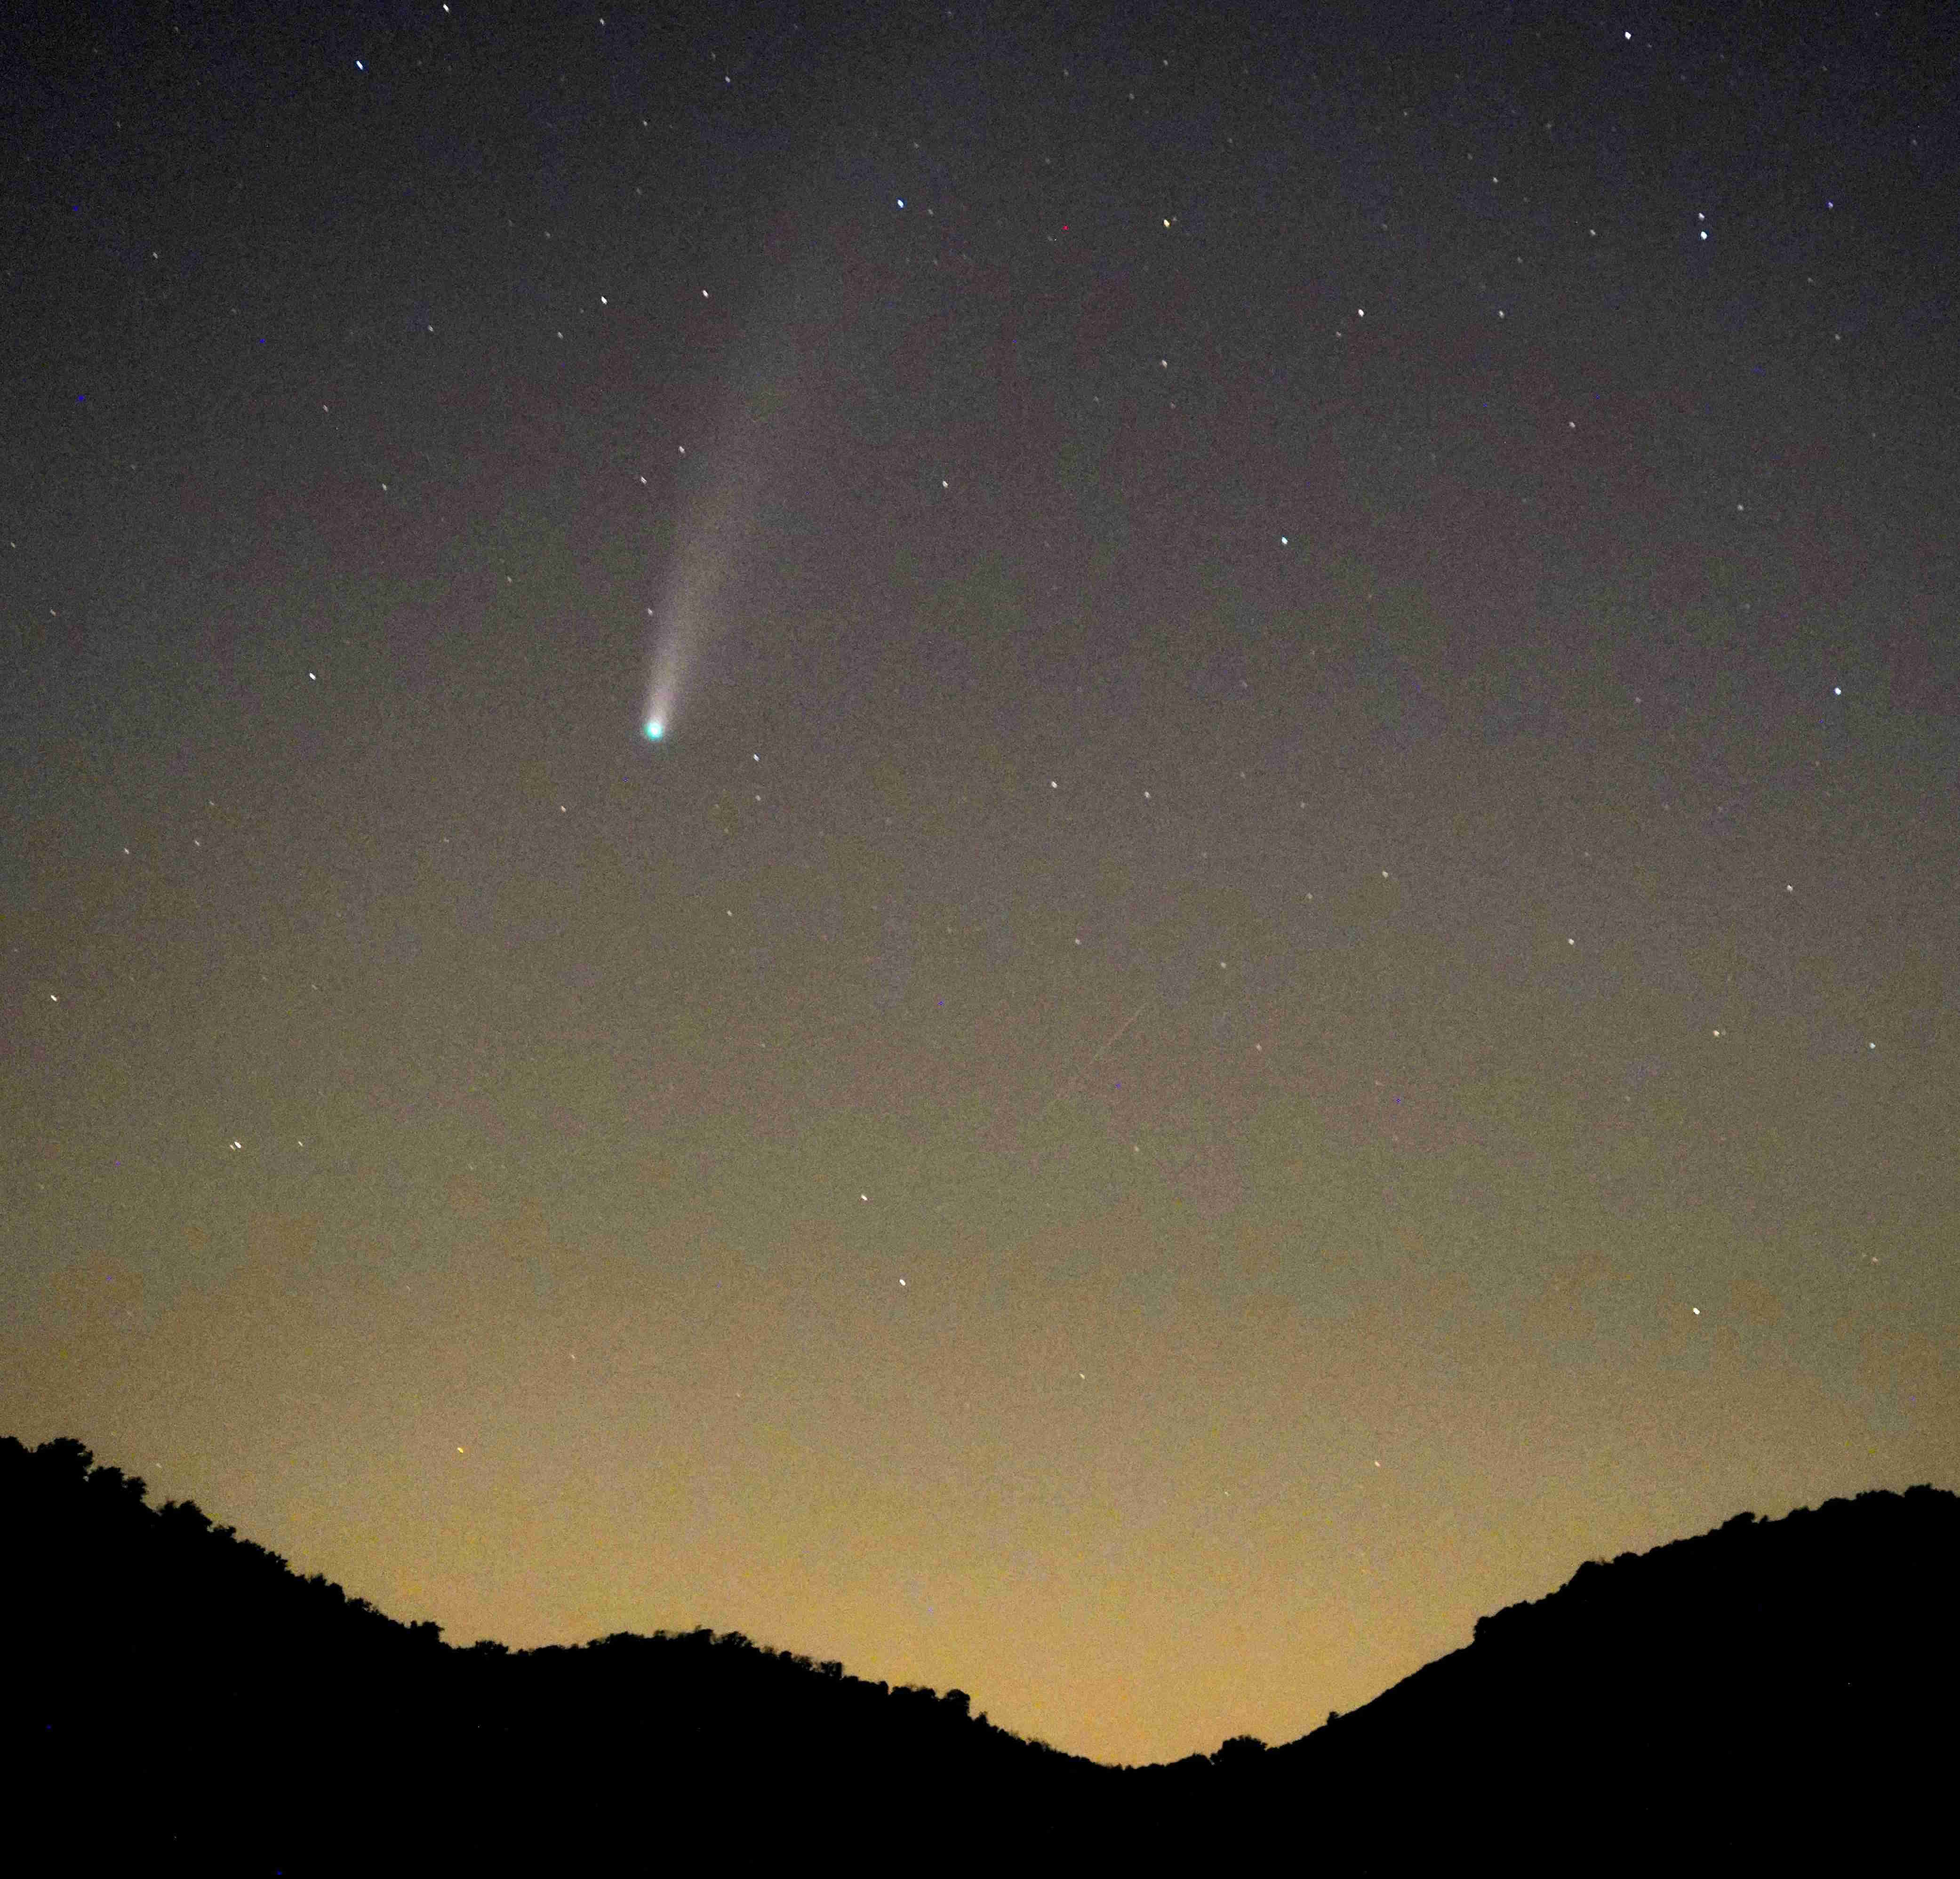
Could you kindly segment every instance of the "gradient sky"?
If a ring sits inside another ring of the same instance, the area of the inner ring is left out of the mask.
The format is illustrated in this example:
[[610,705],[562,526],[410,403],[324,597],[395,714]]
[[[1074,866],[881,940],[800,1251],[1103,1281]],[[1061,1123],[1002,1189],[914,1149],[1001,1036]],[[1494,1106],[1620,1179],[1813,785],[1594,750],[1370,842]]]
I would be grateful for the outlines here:
[[[1580,1561],[1871,1486],[1960,1486],[1959,669],[1955,36],[1937,10],[1681,8],[947,8],[496,7],[48,8],[7,66],[0,453],[2,1429],[68,1435],[399,1617],[520,1645],[702,1624],[972,1696],[1000,1723],[1108,1760],[1174,1757],[1242,1731],[1287,1740],[1467,1639],[1476,1615],[1561,1583]],[[659,666],[667,735],[640,733]]]

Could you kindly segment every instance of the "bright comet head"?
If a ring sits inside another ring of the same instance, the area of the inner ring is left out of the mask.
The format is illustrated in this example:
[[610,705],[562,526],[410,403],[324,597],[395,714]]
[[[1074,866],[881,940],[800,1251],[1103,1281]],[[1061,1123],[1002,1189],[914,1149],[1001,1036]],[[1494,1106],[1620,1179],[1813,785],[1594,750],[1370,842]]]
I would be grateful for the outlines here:
[[659,741],[663,737],[665,727],[663,720],[660,717],[651,717],[647,720],[644,726],[644,734],[649,741]]

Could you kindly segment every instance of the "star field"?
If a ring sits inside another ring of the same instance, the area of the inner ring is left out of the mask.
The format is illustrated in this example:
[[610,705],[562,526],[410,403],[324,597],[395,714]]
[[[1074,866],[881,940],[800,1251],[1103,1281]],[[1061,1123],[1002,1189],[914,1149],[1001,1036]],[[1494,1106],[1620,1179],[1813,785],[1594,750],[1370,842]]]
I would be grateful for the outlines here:
[[1447,9],[878,10],[876,17],[415,5],[335,15],[46,14],[9,87],[24,183],[8,193],[0,470],[1,1000],[0,1429],[69,1435],[397,1615],[517,1645],[706,1623],[889,1679],[963,1688],[1001,1724],[1106,1760],[1171,1759],[1243,1732],[1287,1741],[1465,1640],[1478,1614],[1559,1584],[1580,1561],[1872,1486],[1960,1486],[1960,1098],[1953,1010],[1960,909],[1951,57],[1904,9],[1825,10],[1803,27],[1675,6],[1615,16],[1520,5],[1472,29]]

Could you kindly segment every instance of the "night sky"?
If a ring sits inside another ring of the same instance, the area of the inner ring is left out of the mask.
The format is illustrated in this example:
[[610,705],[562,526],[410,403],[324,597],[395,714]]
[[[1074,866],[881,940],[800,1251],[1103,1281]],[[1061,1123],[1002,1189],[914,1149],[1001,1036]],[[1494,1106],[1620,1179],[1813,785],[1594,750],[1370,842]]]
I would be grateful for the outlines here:
[[1872,1486],[1960,1486],[1960,567],[1955,35],[1939,9],[1563,7],[570,8],[49,8],[8,53],[0,233],[1,1429],[65,1435],[399,1617],[520,1645],[699,1624],[972,1696],[998,1723],[1104,1759],[1172,1758],[1242,1731],[1287,1740],[1467,1639],[1476,1615],[1560,1584],[1580,1561]]

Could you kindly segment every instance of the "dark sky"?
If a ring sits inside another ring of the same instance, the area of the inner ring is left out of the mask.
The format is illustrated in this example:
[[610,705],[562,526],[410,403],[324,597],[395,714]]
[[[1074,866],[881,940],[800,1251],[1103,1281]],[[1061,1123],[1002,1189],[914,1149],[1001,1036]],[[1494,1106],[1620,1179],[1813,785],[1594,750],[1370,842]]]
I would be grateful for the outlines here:
[[1940,9],[1339,6],[1265,9],[488,8],[49,8],[8,54],[1,238],[2,1428],[95,1449],[398,1615],[520,1645],[700,1623],[972,1696],[999,1722],[1107,1759],[1175,1757],[1243,1731],[1284,1740],[1465,1640],[1477,1614],[1549,1590],[1582,1560],[1870,1486],[1960,1486],[1960,803],[1955,37]]

